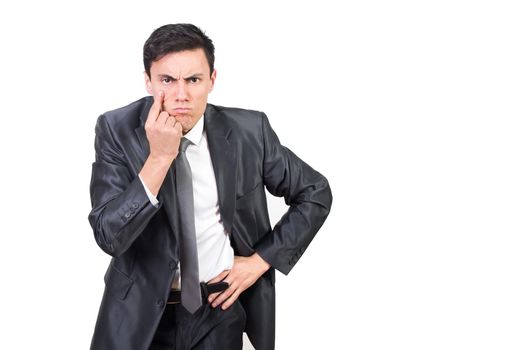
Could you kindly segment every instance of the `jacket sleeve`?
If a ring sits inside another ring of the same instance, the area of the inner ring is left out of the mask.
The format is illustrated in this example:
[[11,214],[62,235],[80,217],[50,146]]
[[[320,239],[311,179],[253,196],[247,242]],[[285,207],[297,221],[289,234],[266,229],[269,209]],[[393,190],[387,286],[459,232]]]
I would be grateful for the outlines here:
[[112,256],[119,256],[127,250],[144,229],[149,221],[162,205],[156,207],[151,204],[139,177],[131,173],[127,165],[125,157],[119,144],[115,140],[106,118],[103,114],[98,119],[95,130],[95,151],[96,157],[92,167],[92,174],[90,190],[92,209],[88,218],[98,245],[107,253]]
[[281,145],[277,136],[272,129],[265,114],[262,116],[262,127],[264,150],[264,158],[263,175],[264,183],[268,191],[275,196],[284,197],[285,201],[289,208],[270,233],[257,243],[256,250],[261,257],[284,274],[288,274],[301,256],[313,238],[324,222],[330,210],[332,201],[332,195],[327,179],[304,162],[287,148]]

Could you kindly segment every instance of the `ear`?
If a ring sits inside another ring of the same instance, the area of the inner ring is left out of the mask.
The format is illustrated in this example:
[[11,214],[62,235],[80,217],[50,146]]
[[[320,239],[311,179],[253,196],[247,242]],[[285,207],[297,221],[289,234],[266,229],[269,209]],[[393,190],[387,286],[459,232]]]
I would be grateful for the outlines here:
[[147,91],[150,95],[154,95],[151,81],[147,73],[148,72],[144,72],[145,86]]
[[217,72],[215,68],[210,78],[211,80],[211,85],[209,91],[210,92],[212,91],[214,86],[217,74]]

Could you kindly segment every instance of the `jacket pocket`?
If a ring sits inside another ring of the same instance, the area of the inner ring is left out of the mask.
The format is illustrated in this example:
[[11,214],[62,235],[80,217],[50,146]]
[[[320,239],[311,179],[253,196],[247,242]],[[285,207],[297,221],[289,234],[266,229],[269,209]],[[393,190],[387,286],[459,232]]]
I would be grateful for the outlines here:
[[116,297],[121,300],[125,299],[134,281],[122,272],[113,266],[111,263],[105,275],[104,279],[106,286],[107,290]]

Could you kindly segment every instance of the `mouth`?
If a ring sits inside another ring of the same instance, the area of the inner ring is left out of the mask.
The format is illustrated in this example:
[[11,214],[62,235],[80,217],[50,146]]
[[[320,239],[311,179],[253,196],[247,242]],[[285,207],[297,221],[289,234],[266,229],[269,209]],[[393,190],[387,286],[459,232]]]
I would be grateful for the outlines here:
[[173,108],[172,111],[176,114],[185,114],[189,113],[191,109],[186,107],[180,107],[176,108]]

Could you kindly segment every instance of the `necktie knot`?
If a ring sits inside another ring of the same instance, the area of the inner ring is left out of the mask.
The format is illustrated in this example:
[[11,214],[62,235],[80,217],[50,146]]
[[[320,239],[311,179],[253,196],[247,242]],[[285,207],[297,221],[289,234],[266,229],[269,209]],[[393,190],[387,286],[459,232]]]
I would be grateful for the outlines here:
[[181,140],[179,148],[180,153],[181,152],[185,152],[190,144],[192,144],[192,142],[188,139],[184,137]]

